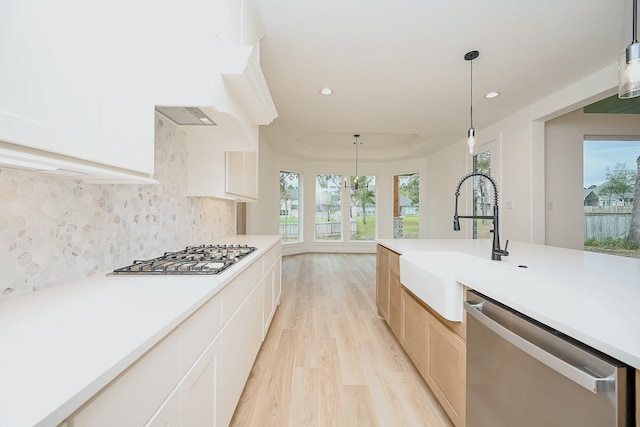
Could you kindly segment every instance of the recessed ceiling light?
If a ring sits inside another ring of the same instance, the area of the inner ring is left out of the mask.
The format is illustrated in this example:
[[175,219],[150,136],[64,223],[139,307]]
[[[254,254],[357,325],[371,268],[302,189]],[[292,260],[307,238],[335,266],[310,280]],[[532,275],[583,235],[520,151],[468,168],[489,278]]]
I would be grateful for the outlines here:
[[498,97],[500,94],[501,93],[497,92],[493,91],[495,92],[490,92],[485,95],[486,100],[487,99],[490,99]]
[[327,87],[323,88],[320,91],[321,94],[327,96],[331,95],[333,92],[333,90]]

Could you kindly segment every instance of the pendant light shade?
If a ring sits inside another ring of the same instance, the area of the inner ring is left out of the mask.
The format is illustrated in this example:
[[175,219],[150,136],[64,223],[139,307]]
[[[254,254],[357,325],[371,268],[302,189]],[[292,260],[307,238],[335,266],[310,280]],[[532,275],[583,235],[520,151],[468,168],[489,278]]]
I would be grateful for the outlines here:
[[619,66],[619,86],[618,97],[624,99],[640,96],[640,44],[637,37],[637,0],[633,0],[632,34],[633,34],[632,42],[621,52]]
[[470,154],[474,153],[476,130],[473,125],[473,60],[478,58],[479,54],[480,53],[476,50],[469,52],[465,54],[464,59],[470,62],[470,128],[468,129],[467,140],[468,149]]

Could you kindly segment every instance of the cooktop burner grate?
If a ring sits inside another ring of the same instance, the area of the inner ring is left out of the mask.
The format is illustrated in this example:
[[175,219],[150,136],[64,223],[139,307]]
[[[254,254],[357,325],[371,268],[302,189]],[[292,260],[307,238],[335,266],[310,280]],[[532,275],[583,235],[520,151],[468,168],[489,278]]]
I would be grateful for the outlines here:
[[202,245],[200,246],[187,246],[184,250],[176,252],[167,252],[162,256],[147,260],[134,260],[133,264],[113,270],[113,274],[128,274],[133,275],[137,274],[156,275],[207,275],[218,274],[257,249],[246,245]]

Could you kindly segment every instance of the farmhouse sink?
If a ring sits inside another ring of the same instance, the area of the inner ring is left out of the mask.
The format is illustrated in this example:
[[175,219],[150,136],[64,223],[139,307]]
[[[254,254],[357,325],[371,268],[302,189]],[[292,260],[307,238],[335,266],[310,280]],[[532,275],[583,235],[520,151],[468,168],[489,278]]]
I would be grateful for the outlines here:
[[416,296],[445,318],[452,321],[460,322],[463,318],[463,286],[455,280],[454,275],[457,269],[468,264],[470,256],[457,252],[442,252],[411,251],[403,253],[400,257],[400,282]]

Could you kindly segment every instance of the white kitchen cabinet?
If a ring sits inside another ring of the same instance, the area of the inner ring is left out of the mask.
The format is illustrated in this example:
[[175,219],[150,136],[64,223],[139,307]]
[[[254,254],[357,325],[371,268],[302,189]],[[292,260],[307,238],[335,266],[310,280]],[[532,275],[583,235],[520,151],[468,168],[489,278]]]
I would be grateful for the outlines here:
[[[30,2],[9,0],[9,13],[0,15],[0,62],[7,65],[0,68],[0,151],[0,165],[73,176],[84,179],[115,180],[119,182],[153,182],[154,158],[154,107],[145,77],[149,68],[131,61],[151,39],[133,20],[122,18],[121,9],[115,3],[87,4],[74,0],[64,0],[50,5],[40,2],[37,7]],[[133,15],[145,13],[144,7],[127,7],[127,11]],[[70,19],[69,10],[74,10],[84,19]],[[118,22],[118,32],[111,31],[114,22]]]
[[281,248],[279,243],[250,264],[218,293],[73,414],[65,422],[68,427],[97,426],[181,426],[228,425],[230,421],[272,318],[279,302],[281,285]]
[[270,326],[280,301],[281,289],[281,262],[280,245],[271,250],[269,254],[265,255],[265,269],[267,270],[263,279],[264,294],[263,305],[264,303],[263,313],[264,317],[263,322],[263,340]]
[[219,337],[212,342],[187,374],[180,388],[181,394],[181,427],[188,427],[212,426],[216,425],[218,394],[220,389],[219,385],[221,346],[223,340]]
[[145,427],[179,427],[181,422],[180,399],[181,394],[179,388],[175,389],[151,418],[148,423],[145,424]]
[[226,152],[219,149],[208,141],[198,140],[188,140],[187,165],[187,192],[189,196],[204,196],[243,201],[254,201],[258,199],[258,155],[257,151],[237,152]]
[[258,171],[257,152],[253,151],[245,151],[241,152],[226,152],[226,192],[237,196],[244,200],[256,200],[258,197]]
[[263,318],[262,308],[263,288],[258,284],[230,319],[223,331],[223,343],[222,356],[220,364],[220,389],[225,391],[218,398],[218,404],[217,425],[225,426],[229,424],[262,342],[262,326]]
[[68,420],[70,427],[100,427],[144,425],[162,404],[170,394],[180,379],[179,370],[179,359],[180,353],[179,334],[171,333],[95,396],[72,416]]
[[71,22],[66,25],[60,25],[67,20],[68,9],[57,3],[40,2],[36,7],[29,2],[14,0],[2,5],[5,12],[0,15],[0,61],[3,65],[0,70],[0,140],[46,150],[54,148],[61,154],[79,154],[81,139],[81,115],[82,109],[81,88],[77,83],[81,78],[79,56],[72,53],[81,47],[76,31],[78,27]]

